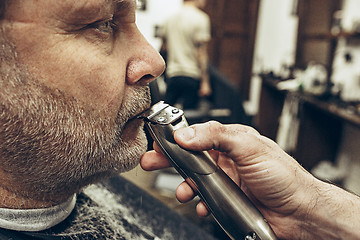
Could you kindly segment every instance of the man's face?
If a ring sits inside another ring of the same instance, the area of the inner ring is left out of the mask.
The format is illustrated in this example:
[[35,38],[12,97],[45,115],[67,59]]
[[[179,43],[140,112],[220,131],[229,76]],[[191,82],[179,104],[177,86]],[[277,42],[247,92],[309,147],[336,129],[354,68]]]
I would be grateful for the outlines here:
[[155,77],[161,74],[164,68],[163,61],[156,51],[152,49],[139,32],[135,24],[135,2],[131,0],[11,0],[1,23],[3,30],[0,37],[0,93],[2,113],[0,117],[1,132],[0,141],[0,172],[4,186],[24,196],[39,198],[45,193],[54,195],[55,199],[61,191],[77,191],[78,186],[82,186],[110,173],[128,170],[136,165],[146,146],[141,121],[133,118],[139,113],[149,106],[149,96],[147,84]]

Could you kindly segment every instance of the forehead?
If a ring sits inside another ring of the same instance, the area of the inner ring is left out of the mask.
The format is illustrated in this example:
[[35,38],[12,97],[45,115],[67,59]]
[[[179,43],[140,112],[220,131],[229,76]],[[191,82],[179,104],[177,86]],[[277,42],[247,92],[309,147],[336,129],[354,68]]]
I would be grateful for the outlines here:
[[72,10],[83,9],[90,9],[106,7],[115,7],[119,5],[125,4],[129,4],[135,0],[64,0],[60,1],[56,0],[44,0],[48,2],[52,2],[56,5],[60,5],[60,7],[71,8]]
[[[131,9],[131,7],[135,5],[135,0],[9,0],[10,7],[6,13],[11,15],[15,12],[17,13],[22,12],[24,13],[32,11],[32,19],[42,15],[42,13],[47,12],[51,14],[55,15],[60,18],[65,18],[71,15],[80,15],[84,16],[89,15],[89,16],[100,15],[106,13],[114,12],[118,10],[125,9]],[[21,18],[21,14],[18,14],[13,17]],[[1,2],[5,0],[0,0]]]
[[52,2],[55,4],[52,6],[58,6],[59,10],[71,12],[80,12],[84,14],[89,13],[89,14],[93,14],[97,11],[101,11],[114,10],[130,6],[134,4],[135,0],[64,0],[60,1],[56,0],[44,0],[47,2]]

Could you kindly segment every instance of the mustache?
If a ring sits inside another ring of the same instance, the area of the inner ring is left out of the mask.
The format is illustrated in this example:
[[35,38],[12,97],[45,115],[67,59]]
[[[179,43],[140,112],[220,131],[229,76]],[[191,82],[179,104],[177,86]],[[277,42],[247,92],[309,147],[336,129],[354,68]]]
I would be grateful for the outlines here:
[[149,86],[137,86],[135,87],[129,88],[124,94],[124,98],[117,115],[116,122],[115,122],[120,128],[120,129],[124,128],[124,127],[128,121],[134,118],[140,114],[142,112],[150,107],[151,103],[150,89]]

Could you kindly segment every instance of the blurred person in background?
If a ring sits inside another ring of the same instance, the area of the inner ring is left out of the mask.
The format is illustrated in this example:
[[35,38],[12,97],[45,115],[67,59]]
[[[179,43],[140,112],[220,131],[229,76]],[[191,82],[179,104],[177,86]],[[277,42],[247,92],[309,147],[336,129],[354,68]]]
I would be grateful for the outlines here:
[[183,109],[196,109],[200,98],[211,95],[211,89],[208,68],[208,60],[207,45],[211,38],[210,21],[209,17],[206,13],[202,11],[206,4],[206,0],[184,0],[183,6],[179,12],[169,18],[164,25],[162,29],[163,47],[167,53],[167,68],[166,72],[167,84],[167,89],[165,97],[165,101],[172,105],[181,102]]

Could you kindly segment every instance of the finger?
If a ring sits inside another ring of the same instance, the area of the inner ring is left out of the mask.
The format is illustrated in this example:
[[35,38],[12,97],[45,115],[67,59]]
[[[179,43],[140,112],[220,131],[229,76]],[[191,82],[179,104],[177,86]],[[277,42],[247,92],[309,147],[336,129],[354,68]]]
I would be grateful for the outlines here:
[[147,171],[151,171],[161,169],[166,168],[171,166],[167,159],[166,159],[164,155],[155,151],[150,151],[148,152],[147,152],[142,156],[140,160],[140,164],[143,169]]
[[178,202],[184,203],[189,201],[193,199],[196,195],[192,188],[184,181],[184,182],[179,185],[176,190],[176,198],[180,201]]
[[161,153],[161,151],[157,144],[156,143],[155,141],[153,144],[153,146],[154,150],[159,153]]
[[197,204],[196,209],[196,211],[198,215],[198,216],[202,217],[206,217],[210,215],[210,211],[208,209],[206,205],[203,201],[201,201]]
[[[256,130],[248,126],[236,124],[230,125],[224,125],[214,121],[212,121],[202,124],[197,124],[190,127],[180,129],[174,132],[174,138],[178,144],[187,149],[196,151],[209,150],[213,149],[228,153],[235,153],[249,155],[258,152],[258,147],[263,145],[259,143],[260,135]],[[244,151],[246,150],[251,150],[251,152]]]

